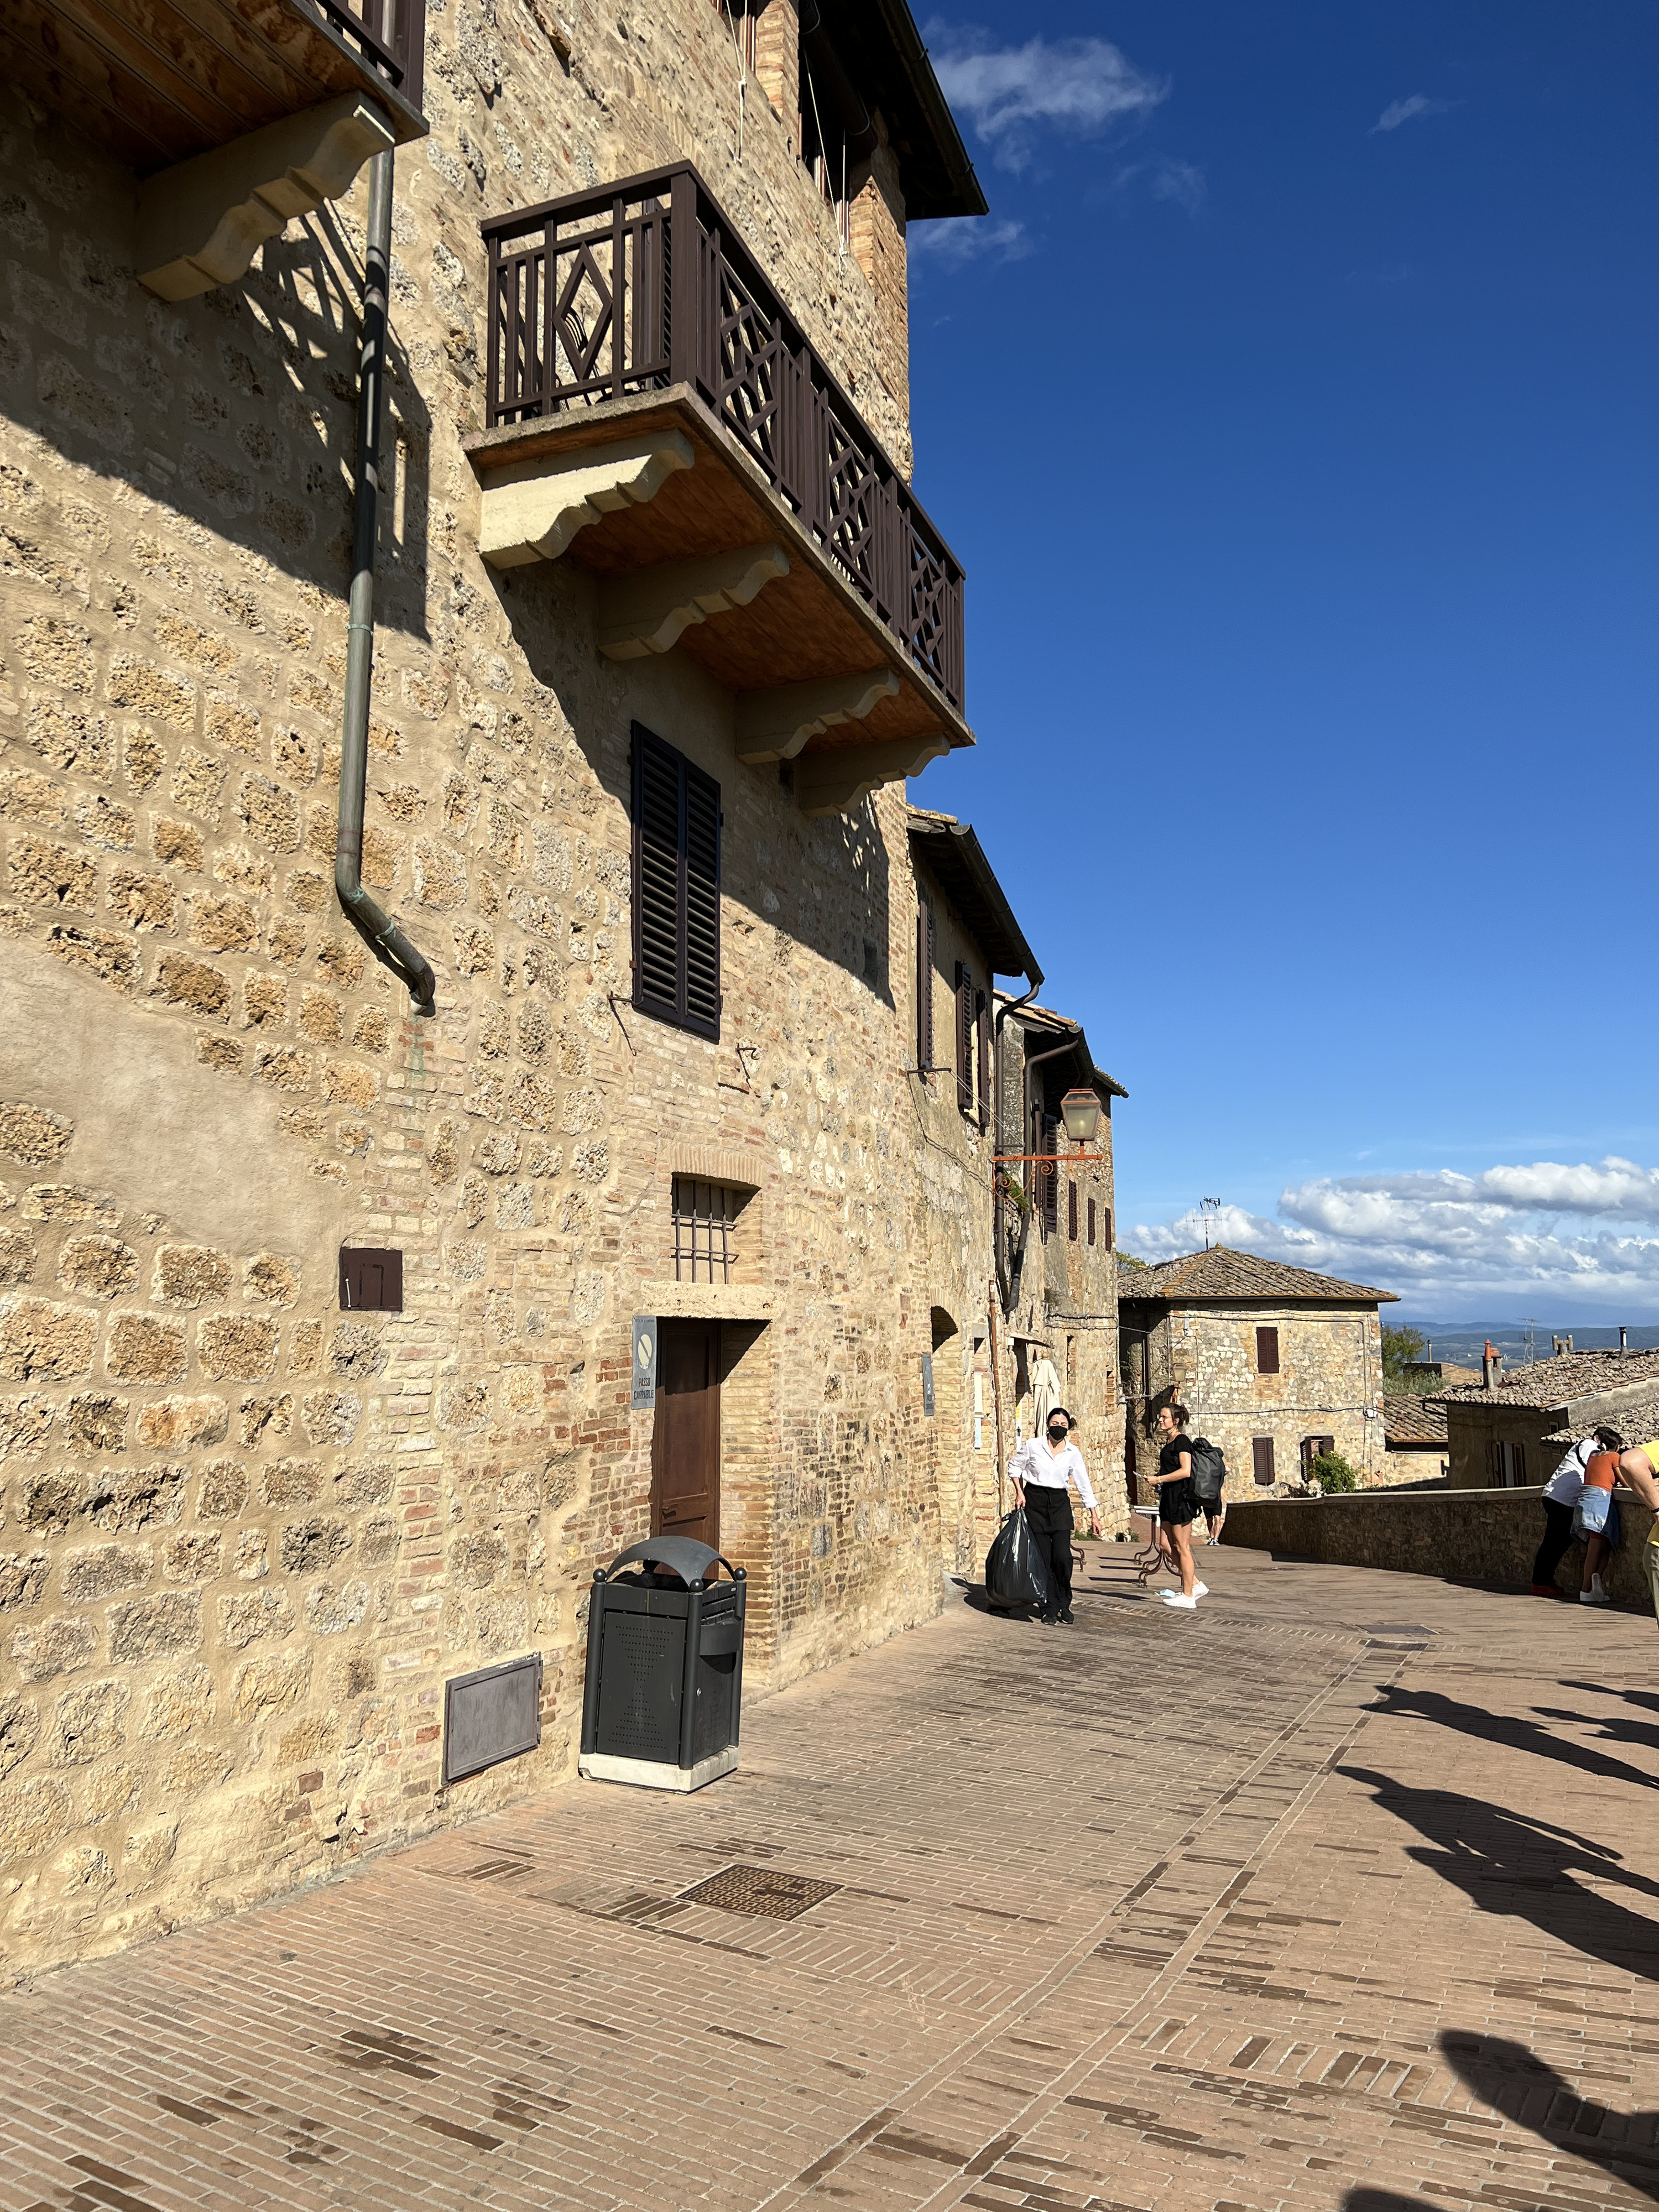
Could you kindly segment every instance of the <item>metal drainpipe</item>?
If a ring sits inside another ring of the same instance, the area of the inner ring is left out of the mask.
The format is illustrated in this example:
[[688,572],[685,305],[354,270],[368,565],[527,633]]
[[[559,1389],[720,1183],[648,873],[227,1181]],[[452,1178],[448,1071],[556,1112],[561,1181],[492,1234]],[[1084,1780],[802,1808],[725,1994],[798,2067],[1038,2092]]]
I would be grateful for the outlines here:
[[368,734],[374,625],[374,572],[378,519],[378,469],[381,425],[395,155],[387,149],[369,164],[369,204],[363,285],[354,529],[335,877],[337,896],[349,918],[382,961],[405,981],[418,1015],[435,1015],[435,977],[430,965],[395,921],[362,886],[361,872],[366,792]]
[[[1002,1087],[1003,1025],[1008,1016],[1030,1002],[1041,988],[1043,977],[1038,969],[1025,994],[995,1011],[994,1017],[993,1083],[994,1094],[992,1129],[994,1156],[1003,1153]],[[1000,1202],[996,1188],[997,1168],[993,1167],[991,1199],[993,1253],[998,1291],[1005,1319],[1009,1312],[1010,1285],[1000,1235]]]

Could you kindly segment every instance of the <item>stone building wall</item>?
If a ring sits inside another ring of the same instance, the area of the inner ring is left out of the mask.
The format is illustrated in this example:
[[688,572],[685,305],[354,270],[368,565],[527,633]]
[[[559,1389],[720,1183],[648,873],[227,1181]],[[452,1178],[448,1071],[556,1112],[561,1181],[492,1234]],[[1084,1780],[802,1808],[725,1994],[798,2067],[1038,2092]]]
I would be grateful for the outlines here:
[[[363,187],[268,244],[244,282],[170,307],[132,282],[133,180],[63,120],[0,94],[0,215],[11,265],[0,337],[0,971],[9,1001],[0,1102],[0,1942],[8,1973],[106,1948],[335,1870],[360,1851],[477,1812],[571,1770],[590,1571],[644,1531],[652,1417],[629,1413],[629,1314],[684,1311],[722,1324],[724,1538],[753,1576],[750,1679],[762,1687],[925,1618],[939,1603],[939,1492],[921,1435],[918,1378],[933,1304],[895,1188],[913,1172],[892,976],[908,952],[890,888],[906,854],[902,791],[809,822],[771,770],[736,763],[730,697],[676,656],[617,665],[595,653],[593,580],[568,562],[497,579],[476,557],[477,494],[459,439],[481,422],[483,215],[691,155],[896,459],[908,465],[902,343],[768,111],[750,101],[740,167],[730,40],[705,0],[633,0],[623,14],[566,0],[567,66],[538,0],[431,10],[427,143],[398,155],[385,504],[364,872],[434,965],[440,1014],[423,1022],[339,916],[332,893]],[[726,808],[722,1042],[711,1045],[635,1014],[631,1000],[627,750],[637,719],[718,776]],[[546,1659],[541,1750],[445,1791],[438,1765],[445,1679],[532,1648]],[[755,1188],[746,1280],[676,1285],[666,1221],[672,1173],[714,1157]],[[401,1314],[343,1315],[335,1269],[343,1243],[397,1246],[405,1260]]]
[[[1302,1440],[1311,1435],[1328,1435],[1365,1485],[1385,1480],[1381,1325],[1375,1308],[1326,1308],[1291,1303],[1174,1308],[1156,1319],[1146,1339],[1147,1390],[1137,1430],[1137,1464],[1154,1470],[1158,1447],[1148,1424],[1159,1395],[1172,1390],[1191,1409],[1191,1431],[1222,1446],[1229,1469],[1225,1495],[1231,1502],[1261,1494],[1253,1475],[1253,1438],[1271,1437],[1274,1448],[1274,1487],[1300,1482]],[[1279,1372],[1272,1375],[1258,1372],[1255,1331],[1264,1326],[1279,1330]]]

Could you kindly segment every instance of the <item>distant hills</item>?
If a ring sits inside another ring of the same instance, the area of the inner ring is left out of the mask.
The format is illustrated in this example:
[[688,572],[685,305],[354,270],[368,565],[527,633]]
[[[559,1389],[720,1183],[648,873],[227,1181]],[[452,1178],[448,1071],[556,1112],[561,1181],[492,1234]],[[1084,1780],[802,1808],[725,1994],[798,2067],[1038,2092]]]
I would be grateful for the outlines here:
[[[1423,1357],[1472,1367],[1479,1367],[1486,1340],[1503,1353],[1507,1368],[1551,1357],[1553,1335],[1571,1336],[1576,1350],[1618,1350],[1620,1339],[1617,1328],[1579,1326],[1540,1326],[1530,1331],[1514,1322],[1482,1328],[1465,1322],[1441,1325],[1410,1318],[1402,1324],[1419,1330],[1427,1340]],[[1627,1345],[1632,1351],[1659,1349],[1659,1326],[1632,1327],[1627,1331]],[[1385,1313],[1385,1322],[1395,1325]]]

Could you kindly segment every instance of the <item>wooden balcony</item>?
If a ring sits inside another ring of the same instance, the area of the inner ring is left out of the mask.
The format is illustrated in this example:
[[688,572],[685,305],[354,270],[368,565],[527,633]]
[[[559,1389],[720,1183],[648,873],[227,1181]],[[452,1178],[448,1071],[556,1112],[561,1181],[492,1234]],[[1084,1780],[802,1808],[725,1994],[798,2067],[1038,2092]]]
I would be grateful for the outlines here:
[[292,217],[343,192],[372,155],[426,134],[422,106],[425,0],[0,0],[0,58],[17,82],[139,174],[137,270],[142,282],[167,298],[187,296],[240,275],[258,245]]
[[830,811],[974,738],[963,719],[963,580],[961,568],[857,410],[812,349],[694,168],[683,164],[486,222],[489,267],[487,427],[465,442],[483,488],[480,545],[484,559],[502,568],[570,554],[598,573],[599,650],[618,659],[678,647],[736,695],[738,753],[752,763],[799,758],[795,787],[807,811]]

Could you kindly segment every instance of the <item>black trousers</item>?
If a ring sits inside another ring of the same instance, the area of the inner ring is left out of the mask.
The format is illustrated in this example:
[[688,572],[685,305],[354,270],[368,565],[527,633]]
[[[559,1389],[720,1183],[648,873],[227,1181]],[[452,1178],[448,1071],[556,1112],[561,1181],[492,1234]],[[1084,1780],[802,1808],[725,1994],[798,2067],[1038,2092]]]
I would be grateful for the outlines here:
[[1073,1522],[1069,1491],[1028,1484],[1025,1490],[1026,1518],[1035,1547],[1048,1570],[1053,1592],[1052,1613],[1069,1612],[1072,1606],[1072,1535]]
[[1553,1583],[1560,1562],[1573,1540],[1574,1508],[1545,1498],[1542,1502],[1546,1520],[1546,1533],[1535,1555],[1532,1574],[1533,1584],[1540,1585]]

